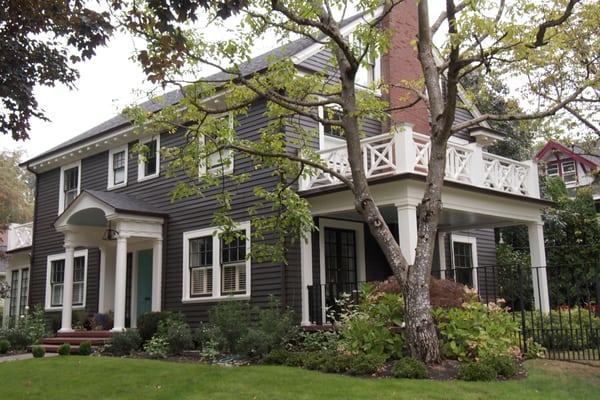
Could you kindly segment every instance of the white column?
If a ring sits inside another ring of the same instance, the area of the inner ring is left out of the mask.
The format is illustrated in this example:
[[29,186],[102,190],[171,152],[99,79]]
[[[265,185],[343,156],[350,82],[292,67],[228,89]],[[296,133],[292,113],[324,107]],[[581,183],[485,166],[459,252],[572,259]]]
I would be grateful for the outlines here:
[[438,232],[438,252],[439,256],[440,278],[442,279],[446,279],[446,268],[447,270],[446,257],[445,247],[446,233],[444,232]]
[[305,239],[301,239],[300,243],[301,269],[301,304],[302,314],[301,325],[304,326],[311,325],[309,310],[309,297],[308,286],[313,285],[312,256],[312,246],[311,233],[309,233]]
[[161,292],[162,276],[162,249],[163,241],[159,239],[153,240],[152,275],[152,293],[151,308],[153,312],[161,311],[161,298],[162,290]]
[[394,136],[394,146],[396,157],[395,161],[396,165],[396,173],[411,172],[414,170],[416,159],[416,149],[414,144],[412,124],[406,123],[402,125],[397,125],[392,127],[392,132]]
[[98,305],[98,313],[105,313],[107,312],[105,304],[106,279],[106,261],[107,253],[105,247],[99,247],[100,256],[99,277],[99,282]]
[[527,176],[525,180],[527,192],[528,195],[535,198],[540,198],[539,183],[539,175],[538,166],[537,162],[531,160],[523,162],[528,165]]
[[74,256],[74,247],[70,244],[65,243],[65,259],[64,278],[63,289],[62,312],[62,320],[59,332],[72,332],[72,308],[73,286]]
[[138,252],[134,252],[133,255],[132,265],[131,284],[131,290],[130,297],[131,295],[130,310],[130,316],[131,314],[130,324],[131,328],[137,328],[137,307],[138,291],[139,265]]
[[127,237],[120,236],[117,240],[116,251],[115,285],[114,317],[114,325],[112,331],[123,331],[125,327],[126,288],[127,268]]
[[546,313],[550,310],[549,294],[548,287],[546,265],[546,258],[544,240],[543,223],[539,222],[527,224],[529,240],[532,274],[532,282],[536,309]]
[[471,155],[471,159],[468,168],[469,168],[468,173],[471,184],[475,186],[483,187],[484,175],[484,171],[483,150],[481,146],[477,143],[473,143],[467,146],[473,151]]
[[402,252],[410,265],[414,264],[417,241],[417,209],[416,205],[406,204],[397,206],[398,225],[399,233],[399,244]]

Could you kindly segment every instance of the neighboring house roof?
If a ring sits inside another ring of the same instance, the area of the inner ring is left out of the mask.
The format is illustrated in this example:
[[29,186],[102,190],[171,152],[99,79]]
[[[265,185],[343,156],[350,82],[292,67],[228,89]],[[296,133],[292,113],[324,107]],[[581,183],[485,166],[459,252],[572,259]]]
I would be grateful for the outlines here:
[[108,192],[92,190],[86,190],[84,189],[80,195],[80,196],[84,193],[88,194],[100,201],[115,209],[116,212],[125,213],[147,215],[166,216],[167,214],[163,212],[143,201],[129,195],[113,192]]
[[[580,153],[584,151],[579,147],[571,149],[555,141],[550,140],[536,155],[535,158],[538,161],[543,159],[549,152],[554,151],[558,151],[570,157],[591,169],[596,169],[600,167],[600,158],[593,156],[587,157]],[[593,161],[594,158],[598,159],[598,161]],[[581,152],[578,154],[579,150]]]

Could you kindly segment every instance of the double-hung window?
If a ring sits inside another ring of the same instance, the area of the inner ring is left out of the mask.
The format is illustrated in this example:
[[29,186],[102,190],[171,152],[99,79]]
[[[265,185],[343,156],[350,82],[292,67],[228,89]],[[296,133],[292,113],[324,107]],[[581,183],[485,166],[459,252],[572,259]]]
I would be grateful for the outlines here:
[[[48,257],[46,299],[46,309],[58,309],[62,307],[63,299],[65,276],[65,254],[52,255]],[[73,263],[73,285],[72,306],[81,308],[85,306],[86,284],[87,254],[87,250],[76,251]]]
[[547,176],[559,176],[559,164],[557,163],[551,163],[546,166],[546,172]]
[[147,147],[147,151],[143,155],[140,155],[138,166],[138,180],[143,180],[153,178],[159,176],[160,170],[160,135],[141,141],[140,143]]
[[567,160],[569,161],[563,161],[561,166],[562,168],[562,174],[564,182],[568,184],[569,183],[573,183],[577,181],[577,176],[576,165],[575,161],[571,160]]
[[469,287],[477,288],[477,266],[478,268],[477,254],[476,237],[464,236],[452,234],[451,237],[451,252],[453,272],[455,281],[463,284]]
[[227,236],[218,228],[210,228],[184,233],[183,253],[183,302],[212,301],[216,299],[237,298],[247,298],[250,293],[250,260],[248,256],[250,245],[250,222],[245,222],[238,225],[240,229]]
[[29,268],[23,268],[19,269],[15,269],[11,271],[10,280],[10,288],[8,302],[8,312],[9,322],[12,324],[18,324],[20,316],[27,314],[29,286]]
[[69,205],[80,193],[81,163],[78,162],[61,167],[59,201],[59,214],[63,212]]
[[[232,174],[234,170],[234,152],[230,149],[222,149],[209,154],[206,158],[205,165],[200,165],[199,175],[201,176],[207,173],[218,175],[222,174],[225,175]],[[227,114],[218,118],[218,124],[227,124],[228,129],[234,130],[233,117],[231,114]],[[207,140],[205,137],[200,137],[200,146],[203,147]]]
[[108,188],[109,189],[125,186],[127,183],[127,171],[128,149],[126,144],[125,146],[110,150],[109,153]]

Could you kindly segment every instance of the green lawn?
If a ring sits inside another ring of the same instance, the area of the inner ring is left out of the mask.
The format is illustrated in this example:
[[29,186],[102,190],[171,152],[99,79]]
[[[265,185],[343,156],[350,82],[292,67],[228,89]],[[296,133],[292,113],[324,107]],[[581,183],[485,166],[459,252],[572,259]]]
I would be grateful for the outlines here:
[[187,363],[179,363],[145,360],[70,356],[12,362],[0,364],[0,399],[228,399],[378,399],[487,399],[589,399],[600,398],[600,368],[589,366],[539,360],[527,363],[529,378],[505,382],[479,383],[357,378],[318,373],[295,368],[268,366],[229,368]]

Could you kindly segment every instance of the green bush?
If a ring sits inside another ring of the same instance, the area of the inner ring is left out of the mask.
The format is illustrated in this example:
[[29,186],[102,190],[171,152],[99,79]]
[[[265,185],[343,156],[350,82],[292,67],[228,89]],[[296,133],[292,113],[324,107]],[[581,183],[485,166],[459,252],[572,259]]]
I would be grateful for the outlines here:
[[491,366],[481,362],[474,362],[468,361],[460,363],[458,370],[458,379],[469,381],[489,381],[497,379],[497,372]]
[[72,312],[72,318],[73,328],[76,330],[91,330],[91,321],[90,316],[86,310],[76,310]]
[[70,355],[71,347],[69,343],[62,343],[58,348],[58,354],[61,356],[65,356]]
[[39,344],[46,335],[47,333],[45,316],[43,308],[41,305],[36,305],[31,313],[27,314],[20,322],[19,329],[23,330],[28,337],[28,345],[35,344]]
[[35,345],[33,346],[32,347],[32,353],[34,358],[43,358],[45,355],[45,348],[39,345]]
[[6,354],[8,351],[10,347],[10,343],[8,340],[4,339],[3,339],[1,340],[0,341],[0,354]]
[[159,322],[159,324],[156,335],[166,339],[168,346],[168,354],[181,355],[186,350],[192,349],[194,347],[191,330],[189,326],[184,320],[184,315],[180,313],[170,314],[169,317]]
[[15,327],[4,330],[0,333],[0,337],[4,339],[10,343],[10,348],[17,351],[24,350],[32,343],[27,331],[21,326]]
[[284,364],[287,366],[294,367],[302,367],[307,354],[311,354],[310,353],[302,352],[290,352],[288,354]]
[[350,357],[350,363],[349,367],[346,372],[352,375],[371,375],[377,372],[383,365],[387,357],[385,355],[371,354],[359,354]]
[[561,311],[551,310],[550,313],[544,313],[534,312],[527,316],[525,322],[527,333],[535,337],[536,341],[542,346],[550,350],[573,351],[583,350],[591,348],[596,348],[600,346],[600,317],[592,314],[586,309],[575,307],[570,309],[570,316],[568,310]]
[[86,356],[91,354],[92,352],[92,346],[90,341],[84,341],[79,344],[79,355]]
[[442,341],[442,352],[445,357],[464,361],[485,358],[502,355],[509,355],[518,349],[518,336],[519,329],[518,322],[514,321],[510,313],[500,306],[493,303],[488,305],[475,301],[465,304],[462,308],[436,309],[434,314]]
[[137,330],[126,330],[126,331],[115,334],[111,339],[107,349],[111,354],[118,356],[123,356],[130,355],[131,353],[140,349],[142,341],[140,334]]
[[337,353],[332,351],[322,351],[320,352],[307,352],[303,354],[302,363],[301,365],[307,369],[312,370],[316,370],[320,371],[324,369],[323,366],[327,359],[335,357]]
[[506,356],[496,356],[494,357],[490,357],[481,361],[481,363],[486,365],[490,367],[496,371],[497,375],[503,377],[508,378],[512,377],[517,374],[518,370],[518,365],[517,361],[514,357]]
[[155,335],[154,337],[147,342],[144,347],[144,351],[152,358],[166,358],[169,350],[169,344],[166,338],[159,335]]
[[264,364],[279,365],[287,365],[290,357],[291,353],[284,349],[278,348],[280,349],[275,349],[270,351],[269,353],[265,355],[262,360]]
[[143,314],[138,318],[137,323],[137,329],[141,338],[143,342],[150,340],[157,332],[160,321],[169,318],[172,312],[149,312]]
[[427,376],[427,369],[425,365],[422,361],[413,358],[407,357],[397,361],[394,366],[392,372],[394,377],[398,378],[415,379],[425,379]]
[[247,302],[233,301],[228,301],[220,303],[212,309],[209,314],[209,323],[214,327],[212,340],[217,344],[219,350],[230,352],[237,352],[239,343],[241,338],[246,335],[250,327],[250,323],[252,314],[252,309]]
[[201,323],[197,328],[193,330],[192,337],[193,345],[194,343],[194,348],[198,350],[202,350],[206,346],[213,336],[211,330],[214,329],[211,325],[205,323]]
[[300,336],[299,346],[302,350],[309,351],[319,351],[336,350],[338,347],[340,337],[337,331],[333,331],[323,330],[324,331],[306,332],[300,333],[299,338]]
[[395,332],[392,328],[403,325],[404,319],[404,301],[398,293],[380,293],[375,291],[373,285],[364,285],[361,289],[361,300],[359,305],[349,307],[343,312],[336,323],[340,333],[340,345],[348,352],[355,354],[365,354],[384,355],[388,358],[397,358],[403,356],[405,347],[404,336]]

